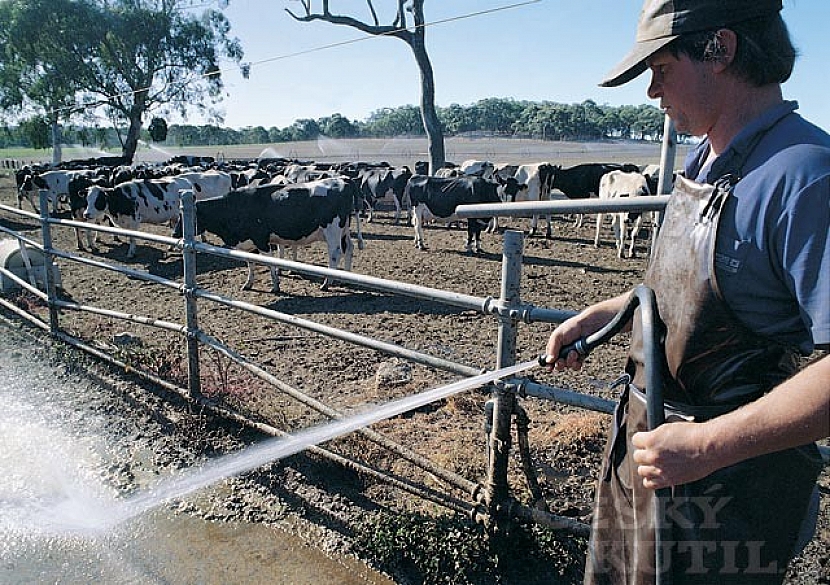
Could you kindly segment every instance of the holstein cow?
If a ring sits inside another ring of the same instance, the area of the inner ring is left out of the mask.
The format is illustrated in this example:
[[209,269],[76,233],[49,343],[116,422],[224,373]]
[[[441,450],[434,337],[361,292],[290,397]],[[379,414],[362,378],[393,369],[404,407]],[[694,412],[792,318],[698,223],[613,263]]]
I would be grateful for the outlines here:
[[[195,202],[197,234],[209,232],[218,236],[226,246],[246,251],[268,253],[275,246],[295,247],[308,245],[317,241],[324,241],[328,247],[329,268],[337,269],[343,256],[346,271],[351,270],[353,247],[350,230],[351,215],[356,215],[358,240],[362,240],[359,216],[355,211],[355,203],[358,199],[359,191],[356,182],[342,178],[330,178],[306,183],[279,185],[268,184],[232,190],[224,196]],[[272,292],[279,292],[279,273],[271,266]],[[242,289],[251,289],[254,278],[253,264],[248,264],[248,277]],[[180,220],[174,231],[174,237],[181,237],[182,228]],[[327,277],[321,287],[326,291],[331,281]]]
[[[450,222],[459,220],[455,213],[457,205],[485,203],[498,203],[502,201],[499,195],[501,188],[498,183],[478,177],[464,177],[448,178],[414,175],[407,183],[405,198],[409,200],[413,209],[416,247],[420,249],[426,249],[423,230],[425,222],[435,218]],[[481,252],[480,234],[489,223],[490,219],[470,218],[467,222],[467,233],[468,237],[466,247],[468,254],[472,254],[474,245],[476,254]]]
[[22,201],[26,198],[37,213],[41,213],[35,202],[39,195],[39,190],[46,190],[48,194],[47,201],[51,203],[53,212],[57,215],[59,202],[68,200],[69,194],[69,184],[72,179],[79,176],[87,176],[91,177],[95,175],[95,171],[89,170],[56,170],[35,174],[31,174],[25,177],[18,191],[18,208],[22,210]]
[[[554,167],[550,186],[551,190],[550,200],[563,199],[581,199],[598,196],[601,177],[612,170],[620,170],[626,172],[638,172],[640,168],[632,164],[604,163],[586,163],[563,169],[558,166]],[[579,214],[576,220],[575,227],[581,227],[583,214]],[[562,195],[554,193],[557,189]]]
[[[111,188],[104,188],[97,186],[90,186],[87,197],[87,207],[83,217],[88,220],[97,220],[106,216],[116,225],[125,229],[138,230],[142,222],[156,224],[173,223],[179,216],[180,190],[192,188],[188,180],[169,177],[163,179],[128,181]],[[132,259],[135,255],[135,240],[131,236],[127,257]]]
[[173,176],[178,180],[185,180],[193,186],[194,194],[197,200],[220,197],[228,193],[232,187],[232,178],[230,174],[222,171],[212,170],[201,172],[188,172]]
[[[510,201],[544,201],[549,199],[551,184],[551,180],[555,167],[547,162],[536,163],[519,165],[514,175],[515,179],[527,188],[518,192],[516,196]],[[538,225],[538,215],[532,215],[529,235],[535,235]],[[547,215],[546,238],[552,238],[551,216]]]
[[492,180],[495,170],[495,166],[493,162],[471,159],[463,162],[459,165],[459,169],[463,175],[470,176],[476,176]]
[[[84,221],[84,214],[88,206],[87,193],[92,186],[107,187],[109,186],[107,179],[97,178],[91,178],[87,176],[73,177],[68,186],[70,212],[72,220]],[[91,230],[84,230],[86,234],[87,244],[89,250],[94,251],[98,238],[98,233]],[[76,241],[78,250],[84,250],[81,237],[81,229],[75,228]],[[105,218],[101,217],[99,223]]]
[[411,223],[410,217],[411,213],[411,202],[405,201],[404,192],[409,180],[413,175],[408,166],[404,166],[399,169],[393,170],[393,181],[391,190],[396,208],[394,221],[395,225],[399,224],[402,209],[406,206],[406,211],[407,223]]
[[364,205],[367,210],[367,223],[371,223],[373,219],[375,207],[379,200],[385,198],[388,191],[391,190],[394,179],[391,169],[387,168],[379,168],[375,169],[368,169],[363,172],[360,178],[361,198]]
[[[405,204],[403,195],[408,180],[414,175],[406,165],[399,169],[370,169],[365,171],[361,178],[361,188],[363,199],[368,209],[368,215],[367,222],[372,222],[373,214],[377,203],[391,194],[395,207],[395,214],[394,221],[395,225],[399,225],[402,208]],[[409,211],[407,207],[407,220],[409,217]]]
[[[631,197],[648,196],[650,192],[646,177],[638,172],[624,172],[615,170],[605,174],[601,177],[599,189],[599,199],[612,199],[624,197]],[[628,250],[627,257],[634,258],[635,239],[642,225],[644,213],[638,212],[620,212],[611,214],[617,249],[617,257],[622,258],[625,245],[626,233],[626,227],[629,223],[633,224],[630,230],[630,244]],[[596,232],[594,245],[599,248],[599,238],[604,214],[598,213],[596,220]]]

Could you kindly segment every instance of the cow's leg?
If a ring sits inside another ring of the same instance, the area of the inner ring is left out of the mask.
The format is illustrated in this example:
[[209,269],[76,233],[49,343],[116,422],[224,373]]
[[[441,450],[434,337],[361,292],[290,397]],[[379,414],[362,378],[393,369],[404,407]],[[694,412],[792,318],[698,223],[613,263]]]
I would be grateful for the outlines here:
[[413,215],[414,215],[415,244],[417,249],[421,250],[425,250],[426,248],[424,241],[424,232],[423,227],[424,217],[416,210]]
[[599,249],[600,230],[601,232],[602,222],[604,217],[602,213],[598,213],[596,216],[596,229],[595,233],[594,246]]
[[[358,243],[358,249],[363,250],[365,246],[362,234],[361,222],[360,213],[354,214],[356,222],[356,235]],[[350,220],[347,216],[346,225],[346,229],[350,229]]]
[[475,232],[474,223],[479,221],[472,217],[468,222],[467,229],[467,235],[466,252],[468,256],[472,256],[474,252],[474,248]]
[[[351,237],[349,227],[337,237],[337,234],[332,234],[326,233],[325,238],[328,250],[328,268],[335,270],[339,269],[340,258],[345,256],[345,270],[350,271],[352,263],[353,251],[354,246]],[[333,281],[330,277],[325,277],[320,289],[326,292]]]
[[250,262],[247,262],[247,277],[245,281],[242,286],[242,290],[250,290],[253,284],[255,276],[254,271],[254,264]]
[[532,236],[536,233],[538,225],[538,215],[534,215],[531,217],[530,224],[530,228],[528,234],[528,235]]
[[271,278],[272,285],[271,290],[272,293],[276,294],[280,292],[280,272],[278,268],[272,265],[269,265],[269,270]]
[[[341,247],[344,257],[344,268],[347,272],[352,270],[353,255],[354,245],[348,229],[341,239]],[[335,263],[335,268],[338,266]]]
[[33,196],[29,193],[18,194],[18,208],[22,210],[22,201],[24,197],[27,200],[35,212],[35,213],[40,214],[40,208],[35,204]]
[[623,214],[619,213],[612,214],[612,223],[618,258],[622,258],[623,254],[625,235],[625,226]]
[[401,212],[401,206],[400,202],[397,197],[393,195],[393,199],[395,206],[394,225],[399,225],[400,218]]
[[640,230],[642,223],[643,219],[643,215],[641,213],[634,222],[630,232],[630,243],[628,251],[628,258],[635,258],[635,240]]
[[134,237],[129,237],[129,245],[127,255],[127,259],[131,259],[135,257],[136,246]]
[[[78,228],[74,228],[74,231],[76,236],[76,240],[77,250],[82,251],[84,250],[83,243],[82,244],[81,230]],[[84,230],[88,233],[87,234],[88,240],[89,238],[89,230]]]

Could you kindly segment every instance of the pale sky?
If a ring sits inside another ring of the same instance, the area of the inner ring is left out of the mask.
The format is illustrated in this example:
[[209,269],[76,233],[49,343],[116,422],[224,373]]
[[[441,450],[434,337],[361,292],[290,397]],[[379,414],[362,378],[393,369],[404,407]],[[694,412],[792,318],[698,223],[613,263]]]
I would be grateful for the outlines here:
[[[631,47],[642,0],[426,0],[424,10],[428,24],[426,40],[435,75],[436,103],[441,108],[455,103],[466,106],[488,97],[577,104],[590,98],[600,105],[653,104],[646,96],[648,73],[619,88],[599,88],[597,83]],[[233,67],[223,73],[227,94],[220,108],[225,110],[225,127],[261,126],[285,128],[301,117],[315,119],[338,113],[354,121],[366,119],[371,112],[384,108],[419,104],[420,86],[418,70],[408,46],[396,38],[366,37],[355,29],[321,22],[301,23],[293,20],[283,9],[303,10],[297,0],[231,0],[224,11],[231,24],[231,34],[239,38],[245,51],[244,61],[252,63],[250,79],[243,79]],[[783,15],[800,54],[793,77],[784,85],[785,98],[798,100],[802,115],[830,132],[830,108],[826,88],[830,71],[830,0],[784,0]],[[369,17],[366,0],[331,0],[331,10],[367,21]],[[394,10],[394,0],[374,0],[382,25],[393,21],[384,11]],[[193,116],[187,122],[199,125],[205,121]]]

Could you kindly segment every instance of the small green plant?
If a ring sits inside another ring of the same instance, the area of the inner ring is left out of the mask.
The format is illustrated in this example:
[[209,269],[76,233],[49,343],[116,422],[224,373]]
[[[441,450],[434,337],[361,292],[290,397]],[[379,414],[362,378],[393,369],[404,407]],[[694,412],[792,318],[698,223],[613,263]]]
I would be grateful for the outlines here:
[[381,512],[361,522],[356,531],[356,551],[379,564],[379,568],[394,575],[416,583],[433,584],[480,584],[521,583],[525,584],[548,583],[570,584],[582,582],[585,553],[585,540],[537,527],[515,526],[506,537],[486,538],[481,528],[462,516],[431,517],[420,513],[392,514]]

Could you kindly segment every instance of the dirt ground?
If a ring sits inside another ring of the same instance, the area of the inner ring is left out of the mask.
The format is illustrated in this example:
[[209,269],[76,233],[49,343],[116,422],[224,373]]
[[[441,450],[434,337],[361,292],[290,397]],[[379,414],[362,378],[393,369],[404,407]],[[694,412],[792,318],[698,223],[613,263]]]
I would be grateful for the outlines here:
[[[197,274],[199,287],[262,307],[479,368],[494,368],[498,333],[495,318],[444,306],[429,300],[395,297],[336,283],[327,291],[320,291],[320,280],[283,274],[281,294],[271,294],[267,269],[259,266],[254,290],[239,291],[245,279],[245,266],[229,259],[199,256]],[[396,383],[378,383],[378,369],[391,360],[380,352],[325,337],[303,329],[202,300],[198,302],[199,327],[291,386],[345,414],[453,381],[457,376],[416,365]],[[446,512],[376,481],[359,480],[329,464],[273,466],[243,480],[237,494],[200,512],[218,518],[244,517],[268,521],[284,515],[269,511],[269,498],[289,499],[306,511],[299,515],[312,519],[314,537],[325,548],[349,548],[348,537],[335,527],[371,510]],[[599,250],[593,246],[594,223],[591,217],[577,230],[570,219],[554,219],[554,239],[525,236],[521,299],[533,306],[577,310],[606,297],[624,292],[639,283],[646,265],[647,241],[639,242],[636,259],[618,259],[607,226]],[[366,248],[354,252],[353,272],[481,297],[500,296],[502,234],[485,235],[485,252],[471,257],[464,253],[464,230],[435,226],[426,229],[427,251],[415,250],[412,228],[394,225],[388,208],[362,227]],[[595,477],[609,417],[533,398],[520,399],[530,418],[530,445],[536,472],[552,512],[589,522]],[[476,483],[485,479],[484,392],[474,390],[372,427],[412,450]],[[63,289],[77,303],[183,324],[185,303],[178,291],[63,259],[59,262]],[[201,350],[203,392],[253,418],[288,431],[320,422],[325,418],[251,376],[211,350]],[[179,383],[187,382],[182,340],[174,334],[97,315],[62,311],[59,323],[66,331],[123,356],[128,353],[114,339],[125,330],[138,337],[143,365]],[[594,353],[581,373],[550,373],[537,369],[531,375],[538,381],[613,400],[617,396],[609,387],[623,367],[627,338],[622,335]],[[82,252],[86,257],[120,264],[180,282],[182,255],[152,242],[138,242],[136,258],[126,260],[126,245],[103,233],[96,253]],[[827,491],[830,483],[826,470],[821,479],[823,494],[818,534],[792,568],[788,583],[830,583],[830,526]],[[334,451],[440,489],[449,489],[429,475],[364,439],[353,436],[326,446]],[[196,424],[179,428],[181,440],[204,446],[204,452],[231,450],[244,441],[238,433],[202,433]],[[520,324],[516,360],[531,359],[542,352],[552,324]],[[530,499],[515,452],[511,458],[511,491],[521,502]],[[36,235],[32,221],[0,212],[0,225]],[[54,247],[74,252],[76,238],[69,228],[54,227]],[[16,205],[12,178],[0,177],[0,203]],[[325,266],[323,246],[318,244],[301,252],[302,261]],[[526,227],[526,220],[502,221],[517,230]],[[278,477],[279,490],[268,487]],[[453,494],[469,502],[469,494]],[[164,228],[147,228],[164,235]]]

